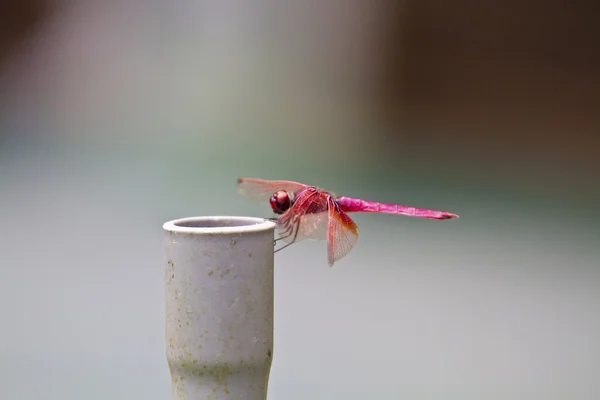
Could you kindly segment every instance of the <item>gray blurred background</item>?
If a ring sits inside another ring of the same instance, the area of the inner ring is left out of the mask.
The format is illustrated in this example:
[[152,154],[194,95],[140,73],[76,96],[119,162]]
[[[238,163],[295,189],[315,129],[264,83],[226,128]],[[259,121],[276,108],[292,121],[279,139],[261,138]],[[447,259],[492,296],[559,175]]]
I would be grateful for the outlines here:
[[362,235],[356,248],[333,268],[327,268],[325,242],[301,242],[276,255],[275,347],[269,399],[600,399],[600,235],[598,211],[600,184],[600,98],[598,2],[526,1],[491,2],[365,1],[360,0],[139,2],[29,0],[0,7],[0,283],[0,399],[169,399],[170,387],[164,340],[162,223],[173,218],[200,215],[270,215],[268,205],[259,206],[236,194],[235,181],[240,176],[295,180],[317,185],[344,195],[451,211],[460,214],[460,220],[441,222],[372,214],[354,215]]

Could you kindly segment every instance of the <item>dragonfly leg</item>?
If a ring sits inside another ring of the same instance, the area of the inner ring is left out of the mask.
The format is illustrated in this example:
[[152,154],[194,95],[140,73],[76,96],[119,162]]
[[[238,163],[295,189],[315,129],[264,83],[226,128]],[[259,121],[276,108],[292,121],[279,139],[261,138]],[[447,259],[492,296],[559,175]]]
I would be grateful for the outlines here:
[[274,240],[274,246],[276,246],[278,241],[283,240],[281,239],[285,239],[293,235],[291,234],[285,234],[284,232],[284,235],[280,235],[277,239]]
[[287,225],[286,225],[284,229],[280,229],[279,238],[274,240],[276,241],[275,242],[279,241],[279,240],[287,238],[291,236],[293,227],[289,224]]
[[274,253],[276,253],[286,248],[287,247],[288,247],[293,244],[295,243],[293,242],[289,242],[291,243],[288,243],[280,248],[275,250]]
[[[276,223],[279,221],[279,218],[275,217],[271,217],[269,218],[264,218],[267,220]],[[286,237],[281,237],[279,238],[274,240],[274,246],[276,245],[277,241]]]
[[[297,237],[299,230],[297,226],[293,233],[290,233],[286,235],[288,236],[283,236],[276,240],[276,241],[282,239],[287,238],[293,235],[293,239],[287,244],[280,248],[275,250],[274,253],[278,252],[293,244],[294,244],[295,241]],[[287,234],[289,232],[289,227],[286,231]]]
[[286,234],[288,235],[277,237],[279,238],[275,239],[275,244],[278,240],[279,241],[283,239],[285,239],[293,235],[291,234]]

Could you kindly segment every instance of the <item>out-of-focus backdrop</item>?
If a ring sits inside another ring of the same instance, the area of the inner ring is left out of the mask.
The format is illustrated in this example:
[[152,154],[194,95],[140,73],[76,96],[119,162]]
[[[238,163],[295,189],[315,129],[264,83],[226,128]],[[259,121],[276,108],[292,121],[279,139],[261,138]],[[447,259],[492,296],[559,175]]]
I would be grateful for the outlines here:
[[271,215],[268,210],[237,195],[234,182],[240,176],[298,180],[351,196],[453,211],[462,218],[441,222],[382,215],[355,215],[362,236],[354,250],[333,268],[327,268],[325,243],[301,242],[276,255],[275,345],[269,399],[600,399],[600,230],[599,226],[600,176],[600,67],[598,3],[553,1],[495,2],[361,1],[357,0],[146,2],[28,0],[0,6],[0,293],[0,399],[168,399],[171,382],[165,357],[163,293],[163,221],[195,215]]

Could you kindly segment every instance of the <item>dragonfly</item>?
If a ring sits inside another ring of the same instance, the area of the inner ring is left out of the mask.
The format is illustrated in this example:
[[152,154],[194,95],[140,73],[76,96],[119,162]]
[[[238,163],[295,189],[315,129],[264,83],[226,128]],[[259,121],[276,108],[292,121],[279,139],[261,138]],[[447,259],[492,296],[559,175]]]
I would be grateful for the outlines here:
[[357,243],[359,232],[357,225],[347,214],[353,212],[371,212],[391,214],[437,220],[446,220],[459,218],[457,214],[444,211],[439,211],[396,204],[391,204],[342,196],[338,197],[334,193],[315,186],[287,180],[268,180],[245,177],[237,179],[237,189],[239,193],[248,198],[263,204],[268,203],[276,217],[268,219],[275,221],[279,234],[278,240],[283,240],[286,244],[275,251],[280,251],[287,247],[304,239],[326,240],[327,244],[328,263],[330,267],[347,255]]

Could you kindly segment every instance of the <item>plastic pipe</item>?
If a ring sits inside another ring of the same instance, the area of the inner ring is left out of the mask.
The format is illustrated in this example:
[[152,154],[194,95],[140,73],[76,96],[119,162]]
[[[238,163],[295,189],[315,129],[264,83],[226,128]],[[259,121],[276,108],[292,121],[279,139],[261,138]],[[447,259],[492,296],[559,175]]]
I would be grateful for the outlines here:
[[165,277],[166,323],[166,353],[172,381],[172,399],[233,399],[266,400],[273,353],[274,223],[260,218],[224,216],[183,218],[165,223]]

